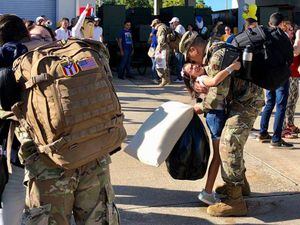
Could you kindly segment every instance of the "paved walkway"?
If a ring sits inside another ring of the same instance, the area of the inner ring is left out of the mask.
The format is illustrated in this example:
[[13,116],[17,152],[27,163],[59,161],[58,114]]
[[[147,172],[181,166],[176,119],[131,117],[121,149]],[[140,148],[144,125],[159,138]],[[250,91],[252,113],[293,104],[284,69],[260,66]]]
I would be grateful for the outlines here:
[[[267,144],[262,144],[249,138],[245,148],[244,154],[247,170],[247,176],[253,192],[247,200],[249,215],[245,217],[217,218],[211,217],[206,214],[206,206],[197,200],[198,192],[204,187],[206,178],[196,181],[182,181],[171,179],[164,164],[157,168],[145,165],[127,155],[123,152],[119,152],[112,157],[113,162],[111,166],[112,181],[117,197],[117,204],[120,210],[122,225],[188,225],[225,224],[274,224],[295,225],[300,224],[300,138],[292,141],[295,145],[295,150],[278,150],[270,149]],[[189,104],[193,102],[184,89],[184,84],[175,84],[162,88],[158,88],[147,79],[139,76],[135,80],[114,80],[115,85],[125,114],[125,124],[128,134],[128,138],[123,145],[128,143],[138,129],[153,111],[164,102],[174,100]],[[300,125],[299,113],[296,113],[296,124]],[[219,175],[215,185],[221,184],[222,180]],[[300,112],[300,105],[297,105],[297,112]],[[255,128],[259,128],[257,119]]]

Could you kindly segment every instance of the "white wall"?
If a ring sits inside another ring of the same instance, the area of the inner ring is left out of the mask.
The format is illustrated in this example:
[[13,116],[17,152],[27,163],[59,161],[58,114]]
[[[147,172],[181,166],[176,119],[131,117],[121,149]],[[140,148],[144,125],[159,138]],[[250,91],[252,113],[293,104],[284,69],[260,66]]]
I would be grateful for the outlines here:
[[57,0],[56,3],[56,20],[59,21],[62,17],[66,17],[70,19],[70,20],[75,17],[79,15],[79,8],[85,6],[86,6],[87,3],[89,3],[93,6],[95,6],[95,4],[96,0]]
[[90,4],[95,8],[96,0],[76,0],[76,12],[78,15],[79,9],[80,7],[84,7],[85,6],[89,3]]
[[56,3],[56,22],[58,22],[61,18],[66,17],[70,19],[70,20],[75,17],[76,4],[76,0],[57,0]]

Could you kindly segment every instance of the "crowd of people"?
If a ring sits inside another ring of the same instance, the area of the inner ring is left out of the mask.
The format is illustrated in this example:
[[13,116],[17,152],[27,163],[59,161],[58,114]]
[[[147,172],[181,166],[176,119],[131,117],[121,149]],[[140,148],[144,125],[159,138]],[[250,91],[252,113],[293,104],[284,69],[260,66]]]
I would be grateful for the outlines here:
[[[214,154],[209,168],[206,185],[197,198],[209,205],[206,212],[212,216],[239,216],[246,215],[248,210],[244,197],[250,194],[251,190],[245,174],[246,170],[243,157],[243,149],[254,123],[260,112],[262,112],[259,134],[257,140],[270,143],[270,148],[293,148],[292,144],[286,142],[283,138],[297,138],[300,130],[294,123],[295,108],[299,93],[298,77],[300,77],[300,33],[290,21],[285,21],[281,13],[275,13],[270,16],[269,25],[272,29],[279,29],[285,32],[294,48],[294,60],[291,66],[291,78],[275,90],[266,90],[266,105],[264,90],[253,83],[231,75],[240,70],[242,64],[238,57],[225,68],[220,67],[226,52],[224,48],[217,49],[219,41],[231,43],[235,36],[229,26],[225,26],[223,36],[212,35],[208,42],[191,24],[185,29],[180,23],[179,18],[173,17],[167,25],[156,19],[151,22],[150,46],[148,54],[152,61],[152,80],[161,87],[171,84],[170,71],[170,55],[174,55],[176,79],[172,82],[185,82],[188,92],[197,100],[193,110],[198,114],[204,114],[211,136]],[[67,40],[71,37],[92,39],[103,43],[103,29],[99,26],[100,18],[86,16],[90,7],[88,4],[80,16],[69,26],[69,18],[61,18],[60,27],[53,32],[49,27],[53,24],[44,16],[40,16],[34,21],[25,21],[14,15],[0,15],[0,96],[1,140],[5,140],[1,145],[0,153],[5,152],[9,162],[7,168],[1,168],[1,173],[5,170],[9,176],[2,174],[7,180],[1,199],[3,207],[0,223],[14,225],[20,224],[22,215],[22,224],[69,224],[73,213],[77,224],[106,224],[115,225],[119,224],[119,217],[114,201],[114,193],[110,182],[108,166],[110,162],[109,156],[102,157],[74,170],[66,170],[54,164],[45,154],[39,153],[33,139],[19,122],[11,111],[11,107],[22,98],[22,91],[13,78],[12,64],[16,58],[37,47],[58,40]],[[124,21],[124,27],[116,38],[120,52],[121,60],[118,70],[118,79],[124,79],[131,76],[130,67],[131,57],[134,52],[130,21]],[[273,137],[267,132],[271,113],[276,104],[276,108]],[[245,30],[258,27],[257,17],[248,17],[246,21]],[[220,167],[224,184],[213,191],[214,183]],[[12,136],[12,126],[17,138],[7,138]],[[23,185],[23,178],[26,188],[26,192]]]
[[49,31],[50,34],[53,40],[66,40],[72,37],[77,38],[81,38],[86,37],[98,41],[103,42],[103,30],[100,24],[100,18],[93,16],[87,16],[87,15],[91,7],[89,3],[79,17],[73,18],[72,17],[71,24],[69,18],[64,17],[58,22],[59,26],[56,30],[52,30],[53,22],[48,18],[44,15],[37,17],[35,21],[31,20],[24,20],[25,25],[29,30],[35,26],[41,26]]

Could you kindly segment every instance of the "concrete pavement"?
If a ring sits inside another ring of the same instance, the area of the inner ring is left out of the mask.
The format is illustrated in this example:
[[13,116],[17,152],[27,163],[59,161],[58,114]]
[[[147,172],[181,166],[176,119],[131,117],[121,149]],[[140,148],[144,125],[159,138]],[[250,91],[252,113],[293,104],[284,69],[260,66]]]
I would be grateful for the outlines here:
[[[117,198],[117,205],[120,211],[122,225],[180,225],[231,224],[276,224],[295,225],[300,224],[300,149],[300,138],[292,141],[295,145],[295,150],[278,150],[270,149],[267,144],[262,144],[249,138],[245,147],[244,154],[247,170],[247,175],[252,191],[251,196],[247,198],[249,213],[248,217],[212,218],[206,214],[206,206],[197,199],[198,192],[205,186],[206,177],[197,181],[182,181],[171,179],[164,164],[157,168],[145,165],[122,152],[113,155],[111,169],[112,180]],[[164,102],[174,100],[189,104],[193,102],[182,84],[175,84],[162,88],[158,88],[148,80],[138,75],[135,80],[123,80],[115,79],[114,83],[125,114],[125,126],[128,133],[128,137],[123,146],[128,143],[138,129],[153,111]],[[296,124],[300,125],[299,113],[296,113]],[[219,175],[215,185],[222,184],[222,180]],[[259,117],[254,127],[258,128]],[[300,112],[300,105],[297,105],[297,112]]]

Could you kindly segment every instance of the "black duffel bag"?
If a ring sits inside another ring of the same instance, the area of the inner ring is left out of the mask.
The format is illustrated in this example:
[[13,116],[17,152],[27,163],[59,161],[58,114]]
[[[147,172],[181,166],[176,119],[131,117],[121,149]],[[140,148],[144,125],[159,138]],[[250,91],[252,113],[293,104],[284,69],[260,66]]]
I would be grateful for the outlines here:
[[172,151],[168,157],[166,161],[167,168],[169,173],[174,179],[185,180],[195,180],[203,178],[206,172],[210,154],[209,140],[204,127],[198,115],[194,114],[193,118],[175,145]]

